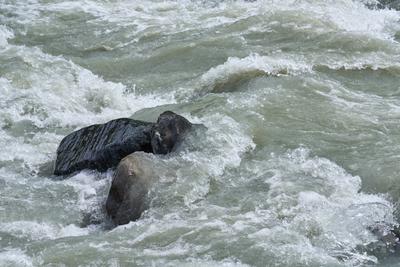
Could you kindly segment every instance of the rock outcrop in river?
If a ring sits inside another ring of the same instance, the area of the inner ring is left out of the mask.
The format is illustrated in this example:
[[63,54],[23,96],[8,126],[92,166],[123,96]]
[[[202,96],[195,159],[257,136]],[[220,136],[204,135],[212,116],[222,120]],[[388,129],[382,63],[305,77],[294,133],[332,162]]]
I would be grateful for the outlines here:
[[93,125],[71,133],[62,140],[57,151],[57,159],[54,174],[59,175],[69,174],[84,169],[92,169],[104,171],[112,167],[118,166],[115,172],[106,204],[106,210],[115,225],[125,224],[130,221],[138,219],[147,206],[147,195],[151,182],[155,178],[149,165],[143,163],[138,153],[133,153],[139,151],[157,154],[166,154],[174,151],[192,127],[191,123],[185,118],[170,111],[166,111],[159,116],[156,123],[145,122],[124,118],[113,120],[104,124]]
[[400,10],[400,0],[379,0],[375,1],[369,1],[371,2],[366,1],[365,3],[368,8],[375,9],[389,9]]
[[[156,178],[152,171],[152,167],[145,163],[138,153],[133,153],[122,160],[119,164],[114,175],[110,191],[106,203],[106,210],[114,224],[118,225],[125,224],[138,219],[147,207],[147,194],[153,180]],[[152,127],[151,140],[152,148],[154,154],[166,154],[172,152],[181,142],[192,126],[190,122],[181,116],[167,110],[159,116],[156,124]]]
[[385,257],[391,254],[400,254],[400,229],[398,225],[389,224],[380,222],[367,228],[370,232],[376,236],[377,240],[374,242],[369,244],[363,248],[363,251],[370,253],[380,258]]
[[62,140],[57,150],[57,157],[54,172],[55,175],[64,175],[85,169],[92,169],[100,171],[105,171],[111,167],[115,167],[120,161],[124,157],[136,151],[140,151],[151,152],[150,135],[153,123],[138,121],[126,118],[121,118],[102,124],[94,125],[83,128],[68,135]]
[[57,157],[54,172],[55,175],[65,175],[85,169],[92,169],[100,171],[105,171],[110,168],[115,166],[126,156],[136,151],[151,152],[157,154],[166,154],[172,151],[176,145],[180,143],[184,135],[191,127],[191,123],[184,118],[170,111],[166,111],[160,115],[156,123],[140,121],[124,118],[113,120],[104,124],[93,125],[83,128],[68,135],[61,142],[57,150]]
[[153,126],[151,136],[151,143],[152,149],[154,154],[166,154],[172,151],[176,146],[180,144],[187,132],[191,129],[192,125],[188,120],[183,117],[176,114],[170,111],[166,111],[159,116],[156,124]]
[[400,0],[378,0],[378,8],[387,8],[391,9],[400,10]]

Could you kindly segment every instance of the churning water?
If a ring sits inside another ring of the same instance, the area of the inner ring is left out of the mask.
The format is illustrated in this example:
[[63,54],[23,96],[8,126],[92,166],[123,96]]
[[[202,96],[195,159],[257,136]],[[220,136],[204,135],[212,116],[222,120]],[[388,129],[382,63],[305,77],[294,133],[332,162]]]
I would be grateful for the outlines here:
[[[400,256],[364,249],[378,240],[368,229],[376,223],[398,224],[400,213],[397,208],[400,198],[400,12],[377,5],[374,1],[329,0],[235,1],[168,0],[164,1],[102,0],[0,0],[0,266],[363,266],[367,265],[400,266]],[[165,157],[142,154],[143,162],[153,168],[159,179],[151,192],[151,208],[137,221],[108,231],[98,224],[83,223],[88,215],[100,221],[104,218],[103,208],[113,173],[81,172],[66,180],[57,180],[50,174],[58,144],[65,135],[78,128],[120,117],[153,121],[164,110],[173,110],[194,122],[206,124],[207,130],[189,139],[182,151]]]

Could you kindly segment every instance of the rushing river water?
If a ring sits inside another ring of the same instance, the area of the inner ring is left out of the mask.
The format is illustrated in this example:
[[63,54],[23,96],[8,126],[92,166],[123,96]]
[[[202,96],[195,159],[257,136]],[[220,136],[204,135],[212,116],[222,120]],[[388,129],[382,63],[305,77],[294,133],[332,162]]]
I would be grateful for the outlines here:
[[[365,249],[378,240],[368,229],[376,223],[395,224],[399,221],[400,177],[400,11],[379,7],[372,1],[330,0],[235,1],[170,0],[166,1],[100,0],[0,0],[0,266],[366,266],[400,266],[400,255]],[[87,216],[100,222],[104,219],[103,207],[111,183],[112,173],[81,172],[63,181],[50,175],[58,144],[65,135],[84,126],[122,117],[153,121],[164,110],[171,110],[207,127],[205,131],[191,137],[179,152],[167,156],[141,155],[157,174],[158,179],[151,192],[151,207],[138,221],[109,230],[98,224],[86,224]]]

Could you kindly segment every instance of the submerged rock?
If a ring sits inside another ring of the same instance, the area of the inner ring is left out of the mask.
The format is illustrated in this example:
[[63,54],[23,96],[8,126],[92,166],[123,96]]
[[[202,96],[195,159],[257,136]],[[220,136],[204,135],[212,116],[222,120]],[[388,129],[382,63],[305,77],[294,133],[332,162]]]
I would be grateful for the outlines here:
[[154,154],[165,154],[169,153],[175,149],[182,141],[188,132],[192,128],[192,124],[185,118],[170,111],[166,111],[159,116],[157,122],[154,126],[151,133],[151,143],[152,149]]
[[400,251],[400,230],[399,226],[395,226],[387,223],[378,223],[368,228],[371,233],[375,235],[377,239],[377,241],[370,244],[367,247],[367,251],[379,257],[385,257],[390,254],[396,253],[397,255]]
[[136,151],[152,152],[150,138],[151,130],[154,124],[152,123],[134,120],[126,118],[121,118],[102,124],[94,125],[83,128],[68,135],[62,140],[57,150],[57,157],[54,172],[55,175],[64,175],[73,173],[73,172],[85,169],[92,169],[100,171],[104,171],[111,167],[115,167],[120,161],[124,157]]
[[391,9],[400,10],[400,0],[379,0],[378,8],[386,8]]
[[389,9],[400,10],[400,0],[379,0],[375,1],[367,2],[366,5],[368,8],[375,9]]
[[134,153],[124,158],[119,164],[115,172],[109,194],[106,203],[106,211],[115,225],[119,225],[126,224],[132,221],[139,219],[142,213],[147,207],[147,195],[151,182],[154,177],[151,166],[140,157],[140,153]]

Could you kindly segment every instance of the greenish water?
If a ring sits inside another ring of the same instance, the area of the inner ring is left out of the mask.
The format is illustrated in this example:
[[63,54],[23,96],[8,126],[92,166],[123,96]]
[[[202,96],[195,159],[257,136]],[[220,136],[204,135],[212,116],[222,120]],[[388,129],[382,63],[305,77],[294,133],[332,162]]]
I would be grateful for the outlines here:
[[[0,9],[0,266],[370,266],[399,266],[398,255],[364,250],[378,239],[367,229],[378,222],[396,225],[400,218],[398,207],[400,199],[400,14],[397,10],[375,9],[373,1],[289,1],[128,1],[84,0],[72,1],[50,0],[1,0]],[[61,182],[50,175],[57,147],[62,138],[75,129],[121,117],[154,121],[161,112],[170,109],[197,123],[203,123],[207,129],[190,138],[180,152],[164,157],[142,154],[143,161],[156,173],[157,181],[151,191],[151,207],[140,220],[108,231],[100,225],[83,225],[87,213],[100,221],[105,217],[102,210],[112,178],[112,172],[104,174],[85,171]]]

